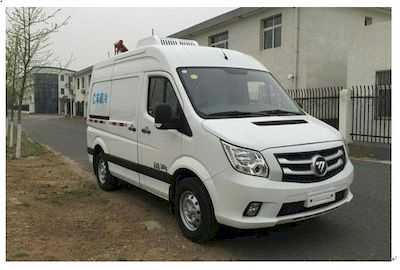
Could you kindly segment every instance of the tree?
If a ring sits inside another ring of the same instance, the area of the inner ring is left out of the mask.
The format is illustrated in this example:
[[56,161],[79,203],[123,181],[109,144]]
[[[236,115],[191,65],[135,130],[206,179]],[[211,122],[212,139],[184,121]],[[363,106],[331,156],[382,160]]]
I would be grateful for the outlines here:
[[51,35],[67,24],[70,17],[68,17],[60,23],[53,22],[60,9],[48,14],[43,8],[31,7],[22,7],[18,8],[12,8],[7,10],[7,14],[9,26],[7,30],[10,38],[19,38],[15,48],[10,48],[12,52],[17,54],[16,60],[11,63],[15,64],[20,72],[18,78],[18,86],[15,90],[15,94],[17,98],[18,105],[17,122],[18,120],[17,131],[17,137],[16,158],[21,158],[21,135],[22,131],[21,118],[23,100],[31,78],[33,68],[39,68],[53,63],[56,59],[53,54],[49,49]]
[[[9,143],[9,147],[13,147],[14,143],[14,107],[16,98],[16,94],[17,82],[19,76],[18,61],[18,56],[17,52],[19,40],[19,36],[11,35],[7,30],[6,34],[7,38],[6,47],[6,81],[7,97],[6,101],[7,103],[6,109],[10,108],[11,115]],[[8,128],[8,122],[7,125]]]

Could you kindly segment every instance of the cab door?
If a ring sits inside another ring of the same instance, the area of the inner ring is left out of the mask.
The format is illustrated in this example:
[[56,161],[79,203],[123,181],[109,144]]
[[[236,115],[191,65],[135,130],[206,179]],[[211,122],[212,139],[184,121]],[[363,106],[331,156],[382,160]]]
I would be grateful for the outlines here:
[[159,104],[166,103],[171,106],[173,115],[177,115],[180,108],[179,96],[172,78],[168,73],[162,72],[145,73],[141,102],[138,117],[138,145],[140,182],[144,189],[165,199],[168,199],[169,188],[170,184],[168,169],[171,165],[181,154],[182,134],[176,130],[161,130],[156,128],[154,118],[155,107]]

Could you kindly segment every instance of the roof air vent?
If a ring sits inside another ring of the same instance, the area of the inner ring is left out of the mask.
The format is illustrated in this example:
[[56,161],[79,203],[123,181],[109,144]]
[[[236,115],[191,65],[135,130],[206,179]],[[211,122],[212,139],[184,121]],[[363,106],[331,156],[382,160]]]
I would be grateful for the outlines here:
[[137,47],[140,47],[152,45],[175,46],[199,46],[197,42],[193,40],[188,40],[171,38],[152,36],[141,40],[137,42]]

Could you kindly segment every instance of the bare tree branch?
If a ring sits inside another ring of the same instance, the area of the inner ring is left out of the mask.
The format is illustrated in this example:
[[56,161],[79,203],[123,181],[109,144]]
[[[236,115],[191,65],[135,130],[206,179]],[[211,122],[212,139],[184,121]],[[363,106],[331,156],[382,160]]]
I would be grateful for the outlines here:
[[[42,67],[54,63],[57,59],[48,48],[51,44],[50,39],[52,35],[68,24],[70,17],[66,18],[59,23],[53,21],[61,9],[57,9],[49,14],[42,8],[34,7],[20,7],[18,8],[7,8],[6,10],[9,26],[7,30],[7,64],[6,68],[7,72],[7,92],[10,97],[10,102],[15,103],[15,96],[18,101],[18,124],[21,125],[21,114],[23,101],[26,91],[30,89],[32,79],[31,78],[32,72],[35,67]],[[17,158],[18,156],[18,141],[17,143]]]

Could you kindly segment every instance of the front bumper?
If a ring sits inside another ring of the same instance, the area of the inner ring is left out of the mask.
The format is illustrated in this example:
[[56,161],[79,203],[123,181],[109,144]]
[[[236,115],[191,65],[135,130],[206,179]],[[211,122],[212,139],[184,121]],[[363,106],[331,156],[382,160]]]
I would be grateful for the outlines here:
[[[272,181],[264,178],[246,175],[237,172],[232,168],[228,168],[210,179],[204,182],[208,190],[213,203],[216,218],[219,223],[233,227],[245,229],[256,228],[271,227],[280,224],[292,222],[313,217],[319,215],[351,201],[353,196],[350,190],[350,186],[353,181],[353,173],[354,169],[349,159],[343,170],[331,178],[324,181],[313,183],[296,183],[276,181]],[[305,201],[310,194],[315,194],[327,192],[337,192],[346,190],[345,195],[342,200],[312,210],[290,215],[278,216],[279,211],[284,203]],[[257,216],[253,217],[249,217],[243,216],[243,212],[248,203],[254,201],[262,202],[261,208]]]

